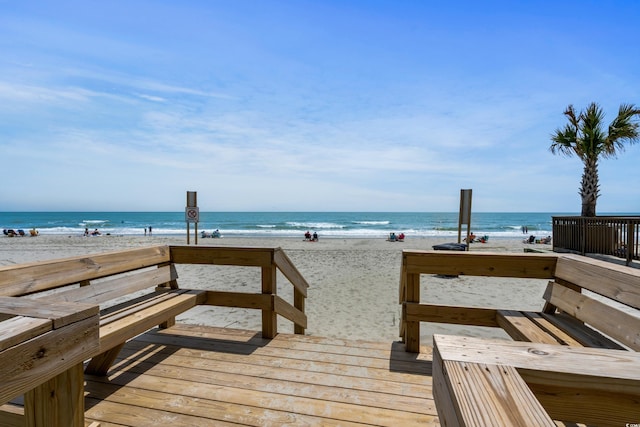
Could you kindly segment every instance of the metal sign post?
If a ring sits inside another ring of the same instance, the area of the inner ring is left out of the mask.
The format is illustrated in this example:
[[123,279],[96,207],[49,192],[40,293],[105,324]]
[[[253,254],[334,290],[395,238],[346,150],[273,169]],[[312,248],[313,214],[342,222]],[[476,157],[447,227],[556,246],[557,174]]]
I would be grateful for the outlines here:
[[471,209],[472,193],[472,189],[460,189],[460,209],[459,214],[458,237],[458,243],[462,243],[461,240],[462,225],[465,224],[467,225],[466,236],[467,250],[469,250],[470,240]]
[[187,201],[185,211],[185,219],[187,227],[187,244],[190,244],[190,223],[195,223],[195,244],[198,245],[198,237],[197,235],[198,231],[199,213],[199,209],[197,206],[197,193],[192,191],[187,191]]

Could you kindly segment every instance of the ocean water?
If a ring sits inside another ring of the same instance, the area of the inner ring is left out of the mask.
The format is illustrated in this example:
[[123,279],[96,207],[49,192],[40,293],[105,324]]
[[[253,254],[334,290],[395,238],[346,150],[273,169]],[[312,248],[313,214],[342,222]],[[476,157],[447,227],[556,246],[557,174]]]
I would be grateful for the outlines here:
[[[321,237],[336,238],[384,238],[391,232],[403,233],[409,237],[458,236],[458,212],[433,213],[341,212],[200,212],[198,227],[198,232],[219,229],[222,236],[247,237],[301,237],[305,231],[317,232]],[[34,227],[42,234],[65,235],[82,235],[86,227],[91,231],[97,228],[102,234],[119,235],[143,235],[150,226],[154,235],[184,235],[186,231],[185,212],[0,212],[0,226],[4,229],[18,229],[29,230]],[[486,235],[495,238],[510,238],[523,236],[522,227],[528,227],[528,233],[540,236],[551,235],[553,215],[576,215],[564,213],[483,213],[471,214],[471,229],[477,236]],[[192,232],[195,224],[190,224]]]

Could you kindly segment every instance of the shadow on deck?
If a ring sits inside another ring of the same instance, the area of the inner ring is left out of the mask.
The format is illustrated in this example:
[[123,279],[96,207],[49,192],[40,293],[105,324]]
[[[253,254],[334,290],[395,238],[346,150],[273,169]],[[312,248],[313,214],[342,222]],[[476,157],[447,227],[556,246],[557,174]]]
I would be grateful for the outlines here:
[[402,343],[382,343],[282,334],[271,340],[264,339],[257,332],[180,324],[167,329],[150,331],[127,343],[107,377],[86,376],[86,422],[98,421],[101,426],[186,425],[324,425],[366,425],[387,426],[410,425],[439,425],[432,389],[431,366],[431,349],[425,346],[420,354],[407,353]]

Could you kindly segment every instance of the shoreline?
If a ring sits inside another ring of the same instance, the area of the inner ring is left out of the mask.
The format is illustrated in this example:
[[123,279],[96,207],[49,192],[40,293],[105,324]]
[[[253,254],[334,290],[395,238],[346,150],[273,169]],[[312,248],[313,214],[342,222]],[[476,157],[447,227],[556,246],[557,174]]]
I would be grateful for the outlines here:
[[[403,249],[431,250],[433,245],[453,241],[457,239],[431,237],[409,238],[402,242],[394,242],[373,238],[322,238],[317,242],[308,242],[301,238],[248,237],[198,238],[199,246],[281,247],[310,285],[305,311],[308,317],[307,334],[354,340],[397,341],[401,308],[398,302],[400,267]],[[186,236],[100,236],[96,237],[40,235],[36,237],[0,237],[0,266],[4,266],[156,245],[186,245]],[[472,305],[487,307],[512,307],[539,311],[543,302],[541,296],[546,285],[546,280],[519,280],[516,287],[504,280],[462,276],[457,278],[423,277],[421,289],[423,301],[436,300],[441,303]],[[260,292],[260,269],[244,267],[189,265],[178,265],[179,285],[184,288],[210,288],[250,292]],[[184,314],[177,319],[191,323],[261,331],[261,315],[259,311],[233,308],[201,306]],[[493,337],[505,337],[500,329],[432,324],[422,324],[421,339],[430,344],[432,333],[452,333]],[[522,252],[527,246],[551,250],[551,245],[522,243],[522,239],[492,239],[485,243],[471,243],[470,252]],[[282,275],[278,273],[278,293],[288,301],[292,301],[290,287]],[[291,323],[279,317],[279,330],[284,333],[293,332]],[[192,235],[191,244],[196,245]]]

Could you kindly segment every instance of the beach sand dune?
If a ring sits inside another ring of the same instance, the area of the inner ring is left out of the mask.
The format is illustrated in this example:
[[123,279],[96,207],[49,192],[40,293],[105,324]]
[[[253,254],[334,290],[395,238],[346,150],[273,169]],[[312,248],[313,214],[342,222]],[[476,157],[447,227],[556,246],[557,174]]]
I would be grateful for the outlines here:
[[[398,302],[401,257],[403,249],[431,250],[432,246],[447,241],[439,238],[408,239],[404,242],[390,242],[380,239],[322,239],[317,242],[308,242],[301,239],[281,238],[224,238],[213,240],[200,238],[199,245],[254,247],[282,247],[310,285],[306,306],[308,321],[307,334],[355,340],[396,341],[398,337],[401,308]],[[422,301],[490,307],[503,307],[537,310],[543,306],[541,296],[546,285],[546,280],[522,280],[468,277],[447,278],[424,275],[421,280]],[[103,236],[90,237],[42,235],[34,238],[0,238],[0,265],[8,265],[154,245],[186,245],[186,237]],[[260,292],[260,270],[256,268],[221,266],[179,265],[179,283],[186,288],[194,288]],[[179,319],[192,323],[241,328],[259,331],[261,327],[261,313],[254,310],[217,307],[198,307],[182,315]],[[421,328],[421,342],[430,343],[432,333],[453,333],[494,337],[505,337],[504,332],[496,328],[475,328],[451,325],[423,324]],[[495,239],[485,244],[473,244],[470,251],[522,252],[524,245],[519,239]],[[292,288],[280,273],[278,279],[278,294],[292,302]],[[279,325],[280,332],[293,332],[293,326],[288,320],[280,318]]]

